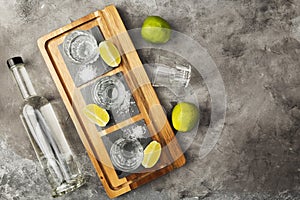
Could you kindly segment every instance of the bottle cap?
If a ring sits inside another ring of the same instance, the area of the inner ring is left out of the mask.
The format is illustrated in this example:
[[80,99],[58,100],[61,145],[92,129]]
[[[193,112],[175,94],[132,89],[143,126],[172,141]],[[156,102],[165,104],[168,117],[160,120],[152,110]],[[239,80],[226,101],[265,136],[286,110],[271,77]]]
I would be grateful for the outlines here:
[[14,66],[18,64],[23,64],[24,63],[21,57],[14,57],[7,60],[8,69],[9,68],[10,69]]

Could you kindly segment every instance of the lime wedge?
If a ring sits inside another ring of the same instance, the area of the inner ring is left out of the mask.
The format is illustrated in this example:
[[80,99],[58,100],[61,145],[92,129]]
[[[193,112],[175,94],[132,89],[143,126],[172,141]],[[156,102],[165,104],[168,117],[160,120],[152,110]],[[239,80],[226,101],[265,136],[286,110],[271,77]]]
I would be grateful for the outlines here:
[[104,109],[95,104],[88,104],[83,110],[84,115],[92,122],[100,126],[101,127],[105,127],[109,121],[110,119],[108,112]]
[[116,67],[120,64],[121,60],[121,57],[119,52],[115,45],[110,41],[106,40],[107,41],[102,41],[99,45],[99,47],[100,55],[104,62],[108,65],[112,67]]
[[142,165],[146,168],[152,168],[158,161],[160,157],[161,153],[161,145],[157,141],[153,141],[145,148],[144,153],[144,157],[142,163]]

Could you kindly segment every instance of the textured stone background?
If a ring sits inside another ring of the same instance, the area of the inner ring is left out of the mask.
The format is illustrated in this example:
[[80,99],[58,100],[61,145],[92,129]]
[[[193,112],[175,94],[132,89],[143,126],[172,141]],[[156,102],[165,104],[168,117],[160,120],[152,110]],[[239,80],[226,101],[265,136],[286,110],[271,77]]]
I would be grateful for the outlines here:
[[[85,0],[46,1],[32,0],[0,0],[0,60],[1,65],[0,86],[0,199],[51,199],[48,185],[18,117],[18,112],[22,99],[6,65],[7,58],[21,54],[29,64],[28,71],[38,92],[54,102],[55,108],[61,110],[61,119],[74,151],[78,156],[81,167],[88,178],[87,184],[79,190],[58,199],[108,199],[69,118],[37,47],[36,42],[37,38],[67,24],[72,20],[77,19],[105,6],[113,3],[117,6],[128,29],[140,27],[146,15],[160,15],[170,22],[173,28],[191,37],[195,40],[205,42],[208,51],[216,63],[224,81],[227,95],[227,110],[226,121],[221,138],[213,151],[203,159],[198,158],[199,145],[196,139],[186,153],[187,159],[186,166],[123,196],[117,199],[267,199],[300,199],[300,55],[300,0],[188,0],[184,1],[166,0],[119,0],[115,1]],[[39,9],[39,2],[46,2],[46,7]],[[199,125],[205,129],[209,124],[203,123]]]

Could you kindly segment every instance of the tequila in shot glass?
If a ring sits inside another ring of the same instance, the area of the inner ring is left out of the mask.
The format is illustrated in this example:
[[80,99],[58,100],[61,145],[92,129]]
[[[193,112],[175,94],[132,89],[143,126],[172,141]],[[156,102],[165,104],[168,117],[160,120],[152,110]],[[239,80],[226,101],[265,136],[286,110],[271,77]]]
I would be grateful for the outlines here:
[[97,42],[95,38],[92,34],[87,31],[79,30],[75,30],[70,33],[70,34],[65,37],[63,44],[63,50],[66,55],[70,60],[71,61],[76,64],[87,64],[95,62],[98,59],[99,55],[98,47]]
[[117,78],[113,76],[108,76],[100,79],[95,85],[92,91],[92,94],[94,101],[102,107],[108,110],[115,109],[117,109],[123,102],[125,98],[126,90],[124,84]]
[[113,164],[117,169],[122,171],[125,172],[131,172],[137,169],[141,164],[143,160],[144,155],[143,150],[143,148],[141,144],[137,139],[121,138],[117,140],[113,143],[113,144],[110,151],[111,160]]

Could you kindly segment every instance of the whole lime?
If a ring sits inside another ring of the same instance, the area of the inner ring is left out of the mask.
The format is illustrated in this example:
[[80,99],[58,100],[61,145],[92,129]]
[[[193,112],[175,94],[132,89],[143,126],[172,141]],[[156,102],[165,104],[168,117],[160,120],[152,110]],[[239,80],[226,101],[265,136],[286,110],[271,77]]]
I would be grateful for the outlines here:
[[192,130],[196,125],[200,117],[199,110],[196,105],[186,102],[179,102],[174,108],[172,112],[172,123],[174,128],[179,131],[183,132],[187,132]]
[[171,33],[171,28],[168,22],[162,18],[158,16],[148,16],[144,21],[142,26],[141,33],[142,37],[147,41],[153,43],[157,43],[157,44],[161,43],[165,43],[170,39]]

